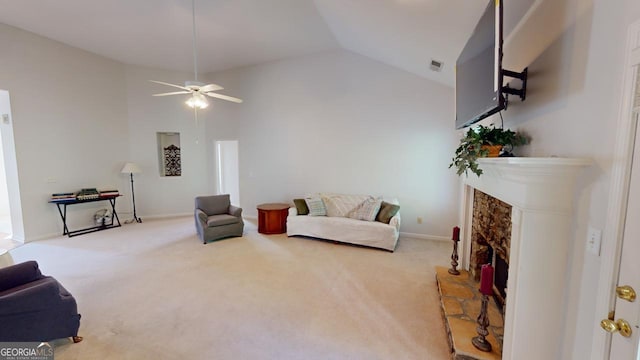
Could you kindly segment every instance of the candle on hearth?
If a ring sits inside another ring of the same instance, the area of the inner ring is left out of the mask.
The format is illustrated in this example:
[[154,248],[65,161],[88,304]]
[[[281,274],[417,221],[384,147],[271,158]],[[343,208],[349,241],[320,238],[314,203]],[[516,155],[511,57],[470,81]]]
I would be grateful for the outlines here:
[[484,295],[493,295],[493,281],[494,269],[490,264],[486,264],[481,266],[481,277],[480,292]]
[[459,240],[460,228],[457,226],[456,225],[453,229],[453,231],[452,240],[457,241]]

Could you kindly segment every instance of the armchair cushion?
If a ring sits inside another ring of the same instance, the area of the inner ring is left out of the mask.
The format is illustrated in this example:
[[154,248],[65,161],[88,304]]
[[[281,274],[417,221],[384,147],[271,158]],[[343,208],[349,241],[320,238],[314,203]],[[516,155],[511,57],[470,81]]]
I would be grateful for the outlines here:
[[223,195],[207,196],[196,197],[196,208],[201,210],[208,215],[227,214],[229,210],[230,202],[230,197],[227,193]]
[[222,214],[218,215],[213,215],[209,216],[206,222],[209,227],[221,226],[240,222],[240,218],[231,215],[225,214]]

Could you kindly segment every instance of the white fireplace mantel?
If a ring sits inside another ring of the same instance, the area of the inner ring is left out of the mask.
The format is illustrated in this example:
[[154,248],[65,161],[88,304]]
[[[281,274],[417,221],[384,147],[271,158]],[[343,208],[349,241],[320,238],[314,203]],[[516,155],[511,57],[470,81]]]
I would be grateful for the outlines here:
[[562,319],[564,319],[567,282],[567,271],[568,247],[570,242],[576,179],[583,168],[591,164],[591,160],[575,158],[516,158],[483,158],[478,161],[483,173],[480,177],[473,175],[464,178],[463,209],[462,215],[463,233],[463,266],[468,270],[469,266],[471,227],[473,208],[473,188],[512,205],[512,223],[503,350],[503,359],[559,359],[563,337]]

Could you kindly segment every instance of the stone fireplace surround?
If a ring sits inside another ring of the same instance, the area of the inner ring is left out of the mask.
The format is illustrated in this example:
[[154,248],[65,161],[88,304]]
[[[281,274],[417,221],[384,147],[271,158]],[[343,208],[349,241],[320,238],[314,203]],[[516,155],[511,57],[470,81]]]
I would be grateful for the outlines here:
[[480,281],[481,265],[491,263],[495,269],[494,291],[496,292],[500,306],[503,306],[506,295],[506,281],[508,268],[511,230],[511,206],[502,201],[475,189],[473,195],[473,214],[471,230],[471,247],[469,263],[469,271],[472,277],[476,282]]
[[561,325],[564,319],[567,282],[567,270],[566,265],[572,225],[575,180],[581,169],[592,162],[587,159],[565,158],[485,158],[478,161],[484,172],[480,178],[474,175],[464,178],[462,222],[463,227],[462,246],[462,266],[469,271],[471,252],[471,227],[473,215],[474,188],[512,206],[511,215],[511,241],[509,253],[508,295],[505,312],[505,322],[502,358],[523,360],[530,359],[555,359],[560,357],[563,329]]

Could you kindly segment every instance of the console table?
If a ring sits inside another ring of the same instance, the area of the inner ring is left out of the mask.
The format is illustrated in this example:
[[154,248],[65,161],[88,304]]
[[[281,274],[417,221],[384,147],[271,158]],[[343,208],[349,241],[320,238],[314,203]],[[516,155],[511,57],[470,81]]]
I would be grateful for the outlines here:
[[[73,200],[51,200],[50,203],[56,204],[63,223],[63,236],[66,235],[70,237],[117,227],[121,226],[115,207],[116,198],[122,195],[116,195],[114,196],[102,197],[94,199],[80,200],[75,199]],[[67,206],[72,205],[86,203],[97,202],[99,201],[108,201],[111,206],[112,214],[111,222],[109,224],[99,225],[82,229],[70,231],[67,225]]]

